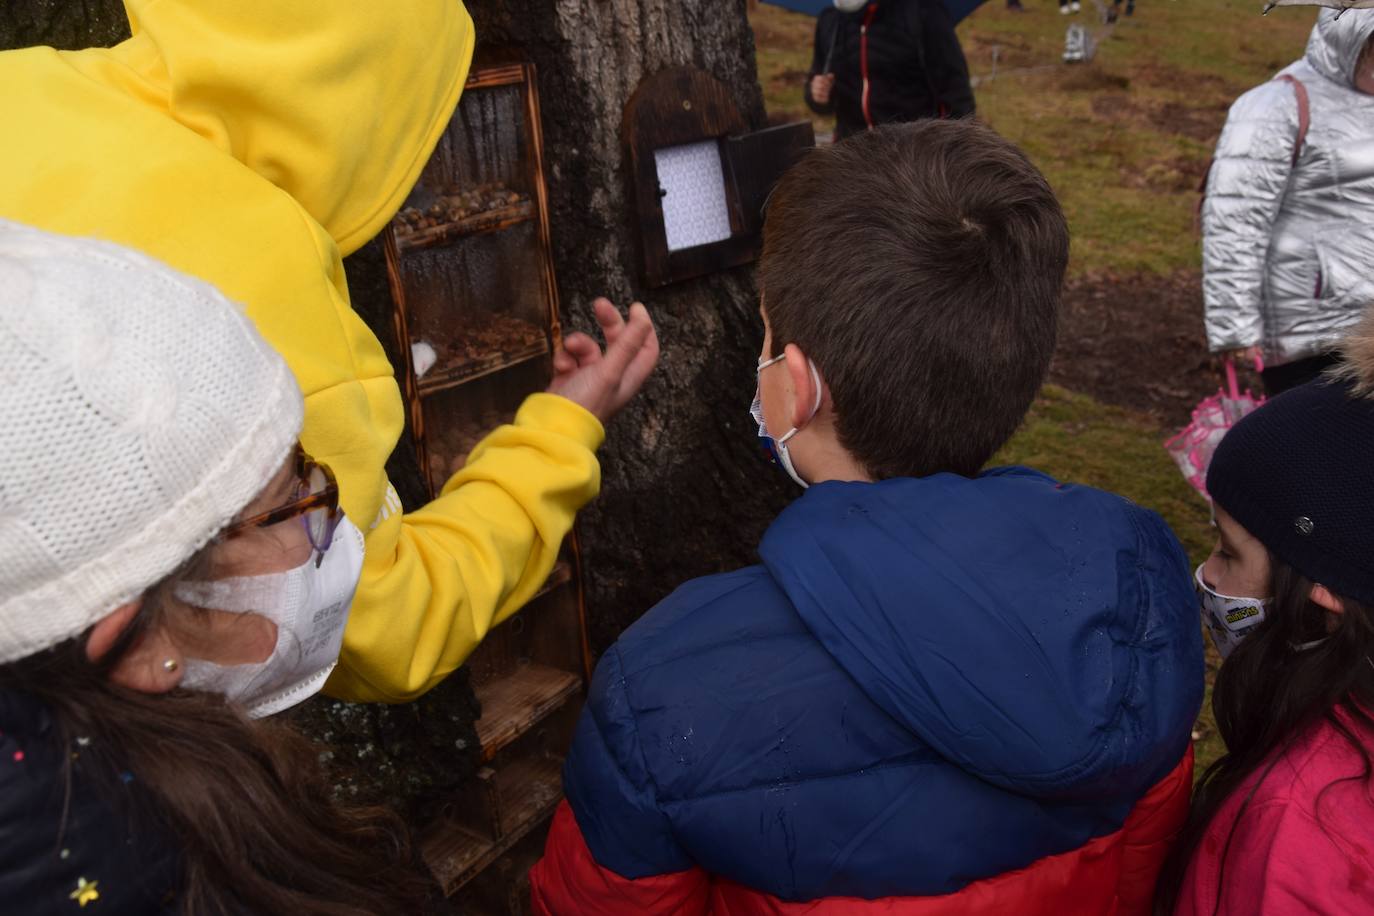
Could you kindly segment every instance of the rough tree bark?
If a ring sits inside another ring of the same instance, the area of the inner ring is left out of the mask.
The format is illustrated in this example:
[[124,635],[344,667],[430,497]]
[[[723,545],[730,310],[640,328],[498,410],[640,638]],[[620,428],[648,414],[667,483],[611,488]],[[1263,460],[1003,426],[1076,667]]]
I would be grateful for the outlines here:
[[751,563],[759,535],[786,500],[788,483],[763,462],[748,410],[762,331],[751,267],[655,290],[642,289],[627,160],[619,129],[624,106],[642,78],[672,66],[695,66],[722,80],[753,127],[762,127],[765,118],[745,0],[470,0],[481,43],[517,45],[538,67],[557,274],[566,323],[586,330],[591,298],[604,293],[622,305],[640,297],[654,313],[663,347],[662,365],[638,400],[613,422],[602,454],[603,494],[581,517],[593,648],[599,653],[629,624],[684,579]]
[[[620,135],[622,109],[642,78],[672,66],[698,66],[726,84],[751,126],[762,127],[765,118],[745,0],[468,0],[478,26],[479,45],[514,45],[538,65],[556,267],[566,327],[590,329],[590,301],[603,293],[622,305],[641,298],[653,311],[663,348],[661,367],[638,399],[612,424],[602,453],[603,495],[580,518],[593,649],[600,653],[624,628],[684,579],[751,563],[759,535],[789,496],[790,483],[764,463],[747,410],[754,385],[754,366],[762,335],[752,268],[743,268],[653,291],[642,289],[627,162]],[[304,730],[328,744],[347,771],[340,791],[414,810],[472,773],[475,705],[462,673],[417,704],[398,708],[354,707],[320,699],[294,716]],[[120,0],[7,0],[0,16],[0,48],[47,44],[68,48],[113,44],[128,34]],[[354,303],[394,355],[396,344],[386,312],[389,300],[379,248],[374,242],[346,262]],[[390,465],[403,497],[412,507],[419,499],[419,476],[406,439]]]

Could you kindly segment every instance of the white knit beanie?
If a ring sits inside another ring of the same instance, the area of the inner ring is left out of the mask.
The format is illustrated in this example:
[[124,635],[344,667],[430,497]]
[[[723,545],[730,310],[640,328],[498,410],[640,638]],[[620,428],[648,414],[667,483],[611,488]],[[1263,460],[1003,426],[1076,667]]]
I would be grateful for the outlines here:
[[303,413],[301,394],[289,369],[238,308],[212,287],[116,244],[62,237],[0,219],[0,664],[22,658],[70,639],[163,579],[200,549],[262,490],[298,439]]

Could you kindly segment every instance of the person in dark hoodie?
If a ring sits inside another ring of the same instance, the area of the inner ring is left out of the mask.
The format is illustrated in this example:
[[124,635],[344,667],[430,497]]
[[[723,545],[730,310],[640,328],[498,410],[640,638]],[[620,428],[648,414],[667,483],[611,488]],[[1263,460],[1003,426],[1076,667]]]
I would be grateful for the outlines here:
[[807,105],[816,113],[836,116],[835,141],[879,125],[928,118],[960,118],[973,115],[975,104],[966,61],[949,13],[941,0],[835,0],[834,8],[823,11],[817,21],[813,59],[804,92]]
[[879,129],[807,155],[777,186],[767,210],[760,276],[765,329],[754,412],[786,472],[807,490],[766,530],[758,565],[686,583],[630,627],[600,660],[563,776],[566,794],[531,880],[534,912],[563,914],[1144,914],[1150,910],[1157,871],[1186,815],[1192,774],[1191,729],[1202,699],[1203,655],[1195,588],[1184,551],[1161,518],[1114,494],[1064,483],[1022,466],[981,470],[1021,423],[1050,364],[1068,248],[1065,218],[1046,180],[1017,148],[974,121],[925,121]]

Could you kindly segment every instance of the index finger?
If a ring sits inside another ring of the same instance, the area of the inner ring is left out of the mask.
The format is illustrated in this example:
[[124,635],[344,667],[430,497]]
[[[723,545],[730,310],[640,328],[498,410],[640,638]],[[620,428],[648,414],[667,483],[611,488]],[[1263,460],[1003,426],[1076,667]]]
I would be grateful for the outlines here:
[[607,372],[614,378],[618,379],[623,376],[631,362],[644,347],[651,334],[654,334],[654,325],[645,307],[638,302],[631,306],[629,320],[618,333],[616,339],[608,345],[603,361]]

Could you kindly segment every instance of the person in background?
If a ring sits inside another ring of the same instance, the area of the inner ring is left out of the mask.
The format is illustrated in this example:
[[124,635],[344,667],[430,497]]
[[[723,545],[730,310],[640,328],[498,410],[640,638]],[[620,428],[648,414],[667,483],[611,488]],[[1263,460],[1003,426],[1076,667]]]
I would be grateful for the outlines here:
[[1374,261],[1374,156],[1365,152],[1374,142],[1374,56],[1371,52],[1374,10],[1321,11],[1302,59],[1288,66],[1274,79],[1246,92],[1232,106],[1217,145],[1201,213],[1203,234],[1203,287],[1207,340],[1212,351],[1250,360],[1262,355],[1264,388],[1272,395],[1314,378],[1334,362],[1333,348],[1367,303],[1374,301],[1374,280],[1367,266]]
[[282,913],[345,916],[426,912],[439,890],[418,867],[405,827],[392,813],[334,803],[316,748],[288,728],[263,719],[316,693],[335,664],[363,560],[363,534],[340,508],[331,470],[299,447],[303,402],[292,372],[240,311],[211,287],[110,243],[64,238],[0,220],[0,543],[0,909],[18,916],[83,913],[123,916]]
[[[1121,14],[1122,4],[1122,0],[1112,0],[1111,6],[1107,9],[1106,20],[1108,24],[1114,23],[1118,21]],[[1125,17],[1133,17],[1135,8],[1135,0],[1125,0],[1124,13]],[[1078,4],[1076,2],[1074,5],[1076,12]]]
[[565,795],[531,879],[534,911],[543,914],[973,914],[1146,914],[1157,870],[1187,811],[1192,772],[1191,733],[1203,691],[1203,649],[1188,558],[1162,519],[1118,496],[1054,480],[1027,467],[981,469],[1019,426],[1043,379],[1053,352],[1069,240],[1064,216],[1047,182],[1021,152],[981,124],[964,119],[888,126],[812,152],[782,178],[767,208],[760,276],[765,330],[752,413],[786,473],[806,491],[771,524],[760,545],[762,564],[686,583],[631,626],[601,658],[564,772]]
[[1202,776],[1186,831],[1161,881],[1158,911],[1163,916],[1246,916],[1299,913],[1332,916],[1374,912],[1374,456],[1374,318],[1374,311],[1345,348],[1350,362],[1338,380],[1317,379],[1279,395],[1239,422],[1223,439],[1208,471],[1207,486],[1214,501],[1217,548],[1196,573],[1205,622],[1223,659],[1211,701],[1227,753]]
[[406,514],[384,468],[403,430],[405,411],[396,379],[379,341],[350,306],[342,259],[381,231],[405,200],[454,111],[467,75],[474,42],[472,22],[459,0],[416,0],[399,16],[389,5],[353,0],[332,4],[325,16],[316,5],[258,0],[127,0],[133,37],[113,48],[64,53],[41,47],[0,53],[0,119],[14,127],[0,146],[0,216],[55,231],[117,241],[213,284],[239,303],[291,367],[305,395],[304,447],[337,476],[342,507],[366,534],[366,560],[339,661],[326,692],[349,701],[404,702],[426,691],[463,663],[490,628],[517,611],[543,586],[578,510],[598,492],[603,424],[635,393],[656,363],[657,343],[648,313],[636,303],[625,320],[604,300],[594,306],[610,350],[579,333],[566,337],[549,391],[529,396],[511,421],[482,440],[432,503]]
[[963,118],[976,112],[966,61],[949,13],[940,0],[835,0],[835,7],[822,12],[817,21],[813,59],[803,96],[813,112],[836,117],[835,141],[882,124],[929,118]]

